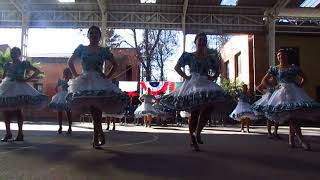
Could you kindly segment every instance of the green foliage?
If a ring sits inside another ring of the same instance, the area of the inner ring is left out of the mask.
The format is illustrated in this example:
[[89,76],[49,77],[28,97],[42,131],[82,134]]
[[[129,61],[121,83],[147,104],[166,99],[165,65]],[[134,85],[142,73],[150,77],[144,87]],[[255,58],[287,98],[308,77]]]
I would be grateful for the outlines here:
[[234,82],[233,82],[228,79],[221,79],[221,86],[225,92],[226,92],[235,99],[236,95],[240,92],[242,91],[242,86],[244,83],[238,80],[237,80]]
[[[28,57],[27,60],[28,61],[30,62],[32,66],[36,67],[38,70],[41,66],[41,63],[39,62],[34,62],[31,57]],[[46,76],[45,75],[42,71],[38,76],[37,75],[33,81],[37,82],[38,81],[41,79],[42,79]],[[26,73],[28,76],[32,74],[31,73],[30,71],[26,71],[28,72]]]
[[1,77],[2,77],[4,70],[4,65],[6,62],[10,62],[12,59],[11,60],[10,48],[9,48],[4,52],[0,51],[0,73]]

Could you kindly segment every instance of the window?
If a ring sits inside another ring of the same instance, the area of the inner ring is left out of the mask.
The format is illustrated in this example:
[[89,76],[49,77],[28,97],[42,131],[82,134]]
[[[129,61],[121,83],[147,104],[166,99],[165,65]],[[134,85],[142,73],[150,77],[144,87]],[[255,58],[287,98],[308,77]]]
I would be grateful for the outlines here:
[[240,52],[236,54],[235,57],[235,78],[239,77],[239,76],[241,73],[242,66],[241,65],[241,52]]
[[131,65],[127,65],[126,68],[126,81],[132,81],[132,66]]
[[34,87],[38,92],[43,93],[43,84],[41,83],[34,83]]
[[230,79],[229,73],[230,71],[230,66],[229,68],[230,64],[229,66],[229,60],[225,62],[224,65],[225,71],[224,69],[225,75],[225,77],[228,79]]

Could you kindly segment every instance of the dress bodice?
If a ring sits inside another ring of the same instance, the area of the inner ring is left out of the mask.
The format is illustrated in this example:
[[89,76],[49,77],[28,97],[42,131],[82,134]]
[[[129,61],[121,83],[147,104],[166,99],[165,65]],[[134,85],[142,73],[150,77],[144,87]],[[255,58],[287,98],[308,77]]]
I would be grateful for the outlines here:
[[103,68],[103,64],[105,60],[109,60],[112,59],[113,55],[108,48],[100,47],[100,48],[99,52],[94,52],[89,50],[88,46],[80,45],[75,49],[75,50],[73,54],[80,58],[81,60],[81,64],[83,68],[83,71],[95,71],[102,72]]
[[152,103],[152,99],[153,101],[154,97],[153,95],[149,95],[145,94],[141,97],[143,97],[145,103],[153,104]]
[[59,88],[60,86],[63,91],[67,91],[68,89],[68,81],[60,79],[59,78],[57,85]]
[[189,66],[190,72],[191,73],[198,73],[203,76],[205,76],[209,74],[210,70],[211,70],[215,73],[219,73],[219,65],[218,60],[214,54],[209,54],[205,57],[201,59],[198,58],[194,53],[190,53],[184,52],[181,56],[178,61],[178,65],[182,66],[180,67]]
[[283,69],[281,69],[277,66],[270,67],[268,71],[269,74],[274,76],[278,82],[279,83],[296,83],[295,79],[298,74],[301,73],[301,69],[298,66],[292,65],[287,68]]
[[251,99],[249,95],[244,94],[243,92],[239,92],[237,95],[237,96],[239,100],[240,101],[250,103]]
[[21,61],[21,62],[16,64],[12,63],[6,63],[4,64],[4,68],[6,71],[6,77],[8,77],[12,79],[23,78],[24,76],[25,71],[29,68],[30,68],[31,65],[29,61]]

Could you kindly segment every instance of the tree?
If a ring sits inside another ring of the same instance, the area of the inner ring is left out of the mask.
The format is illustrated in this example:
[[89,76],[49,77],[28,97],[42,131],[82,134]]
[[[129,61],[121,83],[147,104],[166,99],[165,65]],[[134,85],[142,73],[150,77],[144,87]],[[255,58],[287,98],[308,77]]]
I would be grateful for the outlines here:
[[155,67],[159,68],[160,74],[159,80],[162,81],[163,81],[166,79],[164,73],[164,65],[167,60],[173,55],[176,50],[177,44],[177,33],[173,31],[163,31],[160,36],[160,38],[159,42],[156,47],[154,55],[155,63]]
[[122,39],[120,35],[116,34],[115,35],[114,29],[107,29],[106,34],[106,46],[112,48],[116,48],[120,47],[121,41]]
[[152,62],[154,58],[154,52],[156,48],[158,43],[159,43],[162,30],[153,30],[145,29],[143,33],[143,38],[142,42],[138,43],[137,38],[137,34],[135,29],[132,29],[133,33],[135,46],[137,55],[137,58],[140,62],[142,66],[145,71],[146,80],[151,82],[152,74]]
[[11,59],[10,48],[9,48],[4,51],[5,52],[0,51],[0,73],[1,77],[2,77],[4,70],[4,64],[7,62],[11,61]]
[[217,35],[216,38],[217,44],[217,48],[220,49],[230,40],[232,36],[230,35]]

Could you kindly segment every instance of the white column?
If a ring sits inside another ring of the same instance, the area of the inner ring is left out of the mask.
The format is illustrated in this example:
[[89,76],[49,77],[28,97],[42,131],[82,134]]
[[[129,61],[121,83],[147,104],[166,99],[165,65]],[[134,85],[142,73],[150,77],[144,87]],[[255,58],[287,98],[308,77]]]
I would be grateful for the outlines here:
[[27,48],[28,46],[28,34],[29,24],[29,20],[30,16],[27,14],[22,14],[22,25],[21,42],[21,48],[22,58],[25,59],[27,58],[28,54]]
[[102,35],[101,33],[102,46],[105,47],[106,47],[106,43],[107,41],[106,37],[107,27],[107,19],[105,11],[104,13],[103,11],[102,15],[101,30]]
[[269,62],[269,66],[274,66],[275,64],[275,57],[276,59],[275,54],[275,19],[273,17],[269,16],[268,19],[268,25],[267,23],[268,31],[268,54]]

